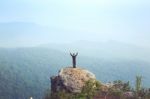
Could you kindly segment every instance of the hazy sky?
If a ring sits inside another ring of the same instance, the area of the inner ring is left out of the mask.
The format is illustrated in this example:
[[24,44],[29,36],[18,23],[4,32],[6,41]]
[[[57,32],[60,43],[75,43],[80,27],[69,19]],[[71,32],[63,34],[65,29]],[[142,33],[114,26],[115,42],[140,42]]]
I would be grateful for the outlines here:
[[[130,43],[137,44],[135,45],[149,46],[150,40],[150,0],[0,0],[0,21],[1,23],[10,22],[30,22],[38,24],[42,26],[53,27],[57,29],[62,29],[66,31],[65,35],[62,32],[62,38],[66,38],[67,43],[69,40],[67,41],[67,35],[71,36],[72,35],[76,35],[77,40],[101,41],[114,40]],[[0,32],[0,36],[4,35]]]

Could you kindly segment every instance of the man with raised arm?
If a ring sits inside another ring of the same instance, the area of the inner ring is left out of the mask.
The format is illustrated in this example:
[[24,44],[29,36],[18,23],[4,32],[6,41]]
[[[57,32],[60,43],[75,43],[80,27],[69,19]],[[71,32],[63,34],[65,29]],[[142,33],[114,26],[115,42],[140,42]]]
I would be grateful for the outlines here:
[[70,53],[70,54],[72,57],[73,68],[76,68],[76,58],[78,54],[79,53]]

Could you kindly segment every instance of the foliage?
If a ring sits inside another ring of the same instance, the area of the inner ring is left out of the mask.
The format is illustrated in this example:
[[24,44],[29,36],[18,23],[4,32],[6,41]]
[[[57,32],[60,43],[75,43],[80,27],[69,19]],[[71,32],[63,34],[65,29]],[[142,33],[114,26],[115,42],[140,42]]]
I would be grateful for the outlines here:
[[[70,93],[63,90],[55,93],[52,92],[47,94],[45,98],[46,99],[99,99],[99,97],[104,97],[101,99],[139,99],[140,96],[140,99],[150,99],[150,89],[144,89],[144,88],[140,90],[139,90],[138,94],[138,98],[134,92],[136,93],[136,90],[131,90],[130,87],[129,82],[127,82],[125,83],[120,80],[116,81],[114,81],[114,86],[113,86],[109,88],[108,88],[107,92],[103,92],[102,87],[103,86],[100,82],[92,80],[88,80],[90,81],[87,81],[81,92],[82,93]],[[126,92],[133,92],[133,96],[129,96],[129,97],[124,96],[125,91]]]
[[[50,86],[49,79],[50,75],[55,74],[53,73],[57,71],[56,69],[58,69],[51,66],[57,66],[57,60],[61,60],[58,58],[64,58],[62,57],[57,58],[61,53],[57,52],[57,51],[41,49],[35,48],[31,48],[33,49],[0,49],[0,99],[29,99],[29,97],[33,97],[33,99],[42,99],[42,98],[44,95],[45,90]],[[54,52],[55,54],[55,55],[53,54]],[[59,64],[58,67],[59,69]]]
[[93,80],[89,80],[89,82],[88,80],[82,90],[82,94],[86,97],[88,98],[86,99],[92,99],[100,89],[101,85],[99,81]]
[[[50,83],[49,78],[50,76],[55,75],[60,68],[64,68],[61,66],[69,66],[67,65],[72,63],[69,61],[70,57],[68,54],[55,50],[48,48],[37,47],[33,48],[0,48],[0,99],[27,99],[32,96],[33,98],[34,99],[41,99],[44,95],[45,90],[50,87]],[[97,59],[98,58],[82,57],[81,55],[79,63],[81,67],[82,68],[86,68],[90,71],[94,73],[96,75],[97,79],[101,80],[105,82],[112,81],[116,79],[122,79],[132,81],[134,78],[135,73],[139,73],[143,75],[143,76],[148,79],[143,80],[146,82],[143,82],[145,87],[146,87],[150,86],[150,76],[149,78],[150,72],[149,73],[150,68],[150,64],[142,61],[138,61],[118,60],[113,60],[113,61]],[[132,87],[133,87],[134,83],[131,83]]]
[[129,81],[128,82],[124,82],[120,80],[117,80],[113,82],[114,86],[115,87],[123,91],[123,92],[130,91],[131,91],[131,87]]
[[141,89],[142,76],[136,76],[136,92],[138,93]]
[[100,82],[99,82],[95,80],[91,80],[93,79],[89,80],[88,80],[82,90],[81,93],[72,93],[64,91],[64,90],[57,92],[53,93],[52,91],[51,93],[46,95],[45,99],[93,99],[94,95],[96,95],[96,94],[99,90],[101,85]]

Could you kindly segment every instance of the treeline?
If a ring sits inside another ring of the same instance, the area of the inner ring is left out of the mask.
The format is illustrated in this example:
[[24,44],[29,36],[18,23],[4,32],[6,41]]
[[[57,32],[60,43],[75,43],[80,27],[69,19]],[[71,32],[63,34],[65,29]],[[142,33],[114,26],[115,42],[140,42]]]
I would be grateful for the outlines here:
[[[61,57],[58,56],[64,56],[62,54],[56,51],[52,50],[48,50],[39,48],[40,49],[35,48],[29,49],[31,48],[28,49],[0,49],[0,99],[29,99],[29,97],[33,97],[33,99],[41,99],[45,96],[44,95],[45,90],[49,88],[50,84],[50,76],[57,72],[58,68],[60,68],[58,62],[59,58],[63,58]],[[62,62],[61,60],[60,64]],[[57,66],[59,67],[54,67]]]
[[[34,48],[14,48],[8,49],[0,48],[0,99],[28,99],[29,97],[33,97],[33,99],[40,99],[45,96],[44,95],[45,91],[50,88],[50,76],[55,75],[56,75],[59,69],[70,65],[71,63],[71,58],[69,54],[70,53],[64,53],[59,51],[46,48],[42,48],[36,47]],[[135,78],[133,78],[135,74],[140,74],[144,76],[144,82],[143,80],[144,86],[150,86],[150,77],[149,79],[150,71],[150,64],[142,62],[143,61],[122,61],[114,62],[108,61],[101,59],[87,57],[79,56],[78,59],[77,65],[81,66],[81,68],[85,68],[94,73],[95,74],[97,79],[105,82],[112,81],[118,79],[125,81],[129,80],[130,81],[134,79]],[[133,86],[133,84],[131,81],[131,85]]]

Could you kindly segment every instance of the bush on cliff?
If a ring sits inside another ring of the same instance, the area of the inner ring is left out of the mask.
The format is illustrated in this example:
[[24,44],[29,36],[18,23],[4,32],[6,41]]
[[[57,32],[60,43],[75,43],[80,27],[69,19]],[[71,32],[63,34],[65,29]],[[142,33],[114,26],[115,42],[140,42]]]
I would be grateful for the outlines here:
[[46,95],[45,99],[93,99],[94,95],[96,95],[96,94],[99,90],[101,85],[99,81],[92,80],[88,80],[85,84],[85,85],[82,90],[81,93],[71,93],[67,92],[64,90],[63,90],[56,92],[51,92]]

